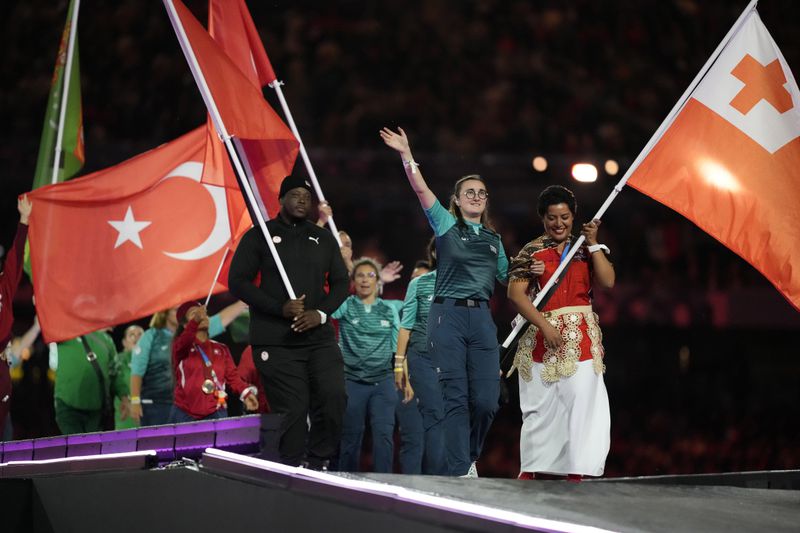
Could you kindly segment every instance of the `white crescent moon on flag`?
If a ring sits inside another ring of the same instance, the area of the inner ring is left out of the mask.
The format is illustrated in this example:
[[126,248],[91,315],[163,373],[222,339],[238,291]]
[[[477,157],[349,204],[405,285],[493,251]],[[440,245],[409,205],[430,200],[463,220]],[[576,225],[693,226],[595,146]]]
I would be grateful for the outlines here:
[[[203,185],[211,197],[215,207],[216,214],[213,229],[204,242],[193,249],[181,252],[162,252],[168,256],[177,260],[190,261],[203,259],[212,255],[228,244],[231,236],[228,218],[227,203],[225,191],[223,187]],[[199,162],[185,162],[174,169],[160,181],[175,177],[185,177],[200,183],[203,169],[203,164]]]

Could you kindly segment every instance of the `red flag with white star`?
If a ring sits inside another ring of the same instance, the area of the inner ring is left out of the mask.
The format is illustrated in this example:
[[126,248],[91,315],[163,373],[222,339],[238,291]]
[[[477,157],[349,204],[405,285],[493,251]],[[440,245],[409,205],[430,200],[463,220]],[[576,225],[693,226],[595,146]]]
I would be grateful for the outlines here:
[[680,213],[753,265],[769,279],[796,309],[800,309],[800,213],[800,91],[784,58],[754,9],[747,17],[661,138],[628,180],[628,184]]
[[[49,342],[64,340],[108,326],[127,322],[192,299],[204,298],[225,252],[250,226],[250,220],[240,191],[201,182],[206,136],[205,128],[201,127],[177,139],[113,167],[61,184],[46,186],[28,194],[34,205],[28,225],[37,312],[45,339]],[[220,284],[214,292],[224,289]]]

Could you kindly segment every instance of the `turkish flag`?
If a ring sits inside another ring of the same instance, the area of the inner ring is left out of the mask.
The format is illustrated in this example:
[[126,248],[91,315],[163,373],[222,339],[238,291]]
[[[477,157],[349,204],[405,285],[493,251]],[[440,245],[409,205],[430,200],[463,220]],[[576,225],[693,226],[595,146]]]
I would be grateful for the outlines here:
[[[207,131],[201,127],[171,142],[110,168],[65,183],[43,187],[28,194],[35,206],[29,220],[29,238],[37,311],[45,340],[51,342],[64,340],[108,326],[127,322],[189,300],[204,297],[226,251],[250,226],[250,220],[240,191],[201,182]],[[214,292],[225,289],[219,283]]]
[[276,77],[257,30],[244,0],[209,0],[209,33],[243,74],[259,89],[275,81]]
[[[299,144],[293,134],[264,99],[259,85],[252,82],[220,47],[185,6],[178,0],[173,0],[174,6],[225,128],[229,135],[236,137],[244,148],[251,172],[255,179],[264,204],[269,214],[274,217],[279,210],[278,195],[280,184],[284,177],[290,174],[299,150]],[[223,172],[202,178],[205,183],[223,184],[232,188],[238,187],[232,173]],[[209,145],[210,152],[206,154],[207,166],[221,167],[227,158],[217,145]],[[226,3],[224,9],[235,8],[235,2]],[[223,40],[221,44],[228,44],[234,40]],[[242,51],[240,46],[235,49]]]
[[631,175],[627,183],[683,215],[750,263],[770,280],[795,308],[800,309],[800,174],[800,91],[785,60],[754,9],[749,14],[658,142]]

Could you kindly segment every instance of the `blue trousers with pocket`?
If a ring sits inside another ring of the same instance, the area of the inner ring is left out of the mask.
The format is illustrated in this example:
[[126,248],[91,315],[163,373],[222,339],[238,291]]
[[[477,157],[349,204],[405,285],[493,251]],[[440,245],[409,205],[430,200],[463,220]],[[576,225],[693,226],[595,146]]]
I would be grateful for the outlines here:
[[444,403],[444,421],[443,425],[445,452],[449,475],[458,476],[466,474],[472,462],[477,460],[499,405],[499,384],[500,380],[499,351],[496,330],[487,302],[483,301],[474,307],[459,306],[458,301],[448,298],[442,303],[433,302],[430,310],[427,329],[428,337],[428,347],[438,372]]
[[381,473],[393,473],[393,458],[394,448],[393,437],[395,417],[395,410],[397,399],[393,376],[389,376],[375,383],[367,383],[346,379],[347,405],[344,416],[338,466],[341,471],[359,471],[362,444],[366,418],[369,417],[373,443],[373,457],[374,471]]
[[428,351],[420,353],[410,349],[407,354],[410,381],[415,394],[422,420],[422,425],[424,433],[424,447],[422,462],[422,473],[430,475],[447,475],[448,471],[444,450],[444,402],[438,374]]
[[399,460],[401,473],[418,475],[422,473],[424,442],[424,433],[423,422],[416,395],[407,403],[403,403],[404,395],[402,391],[396,390],[397,397],[396,410],[395,414],[400,440]]

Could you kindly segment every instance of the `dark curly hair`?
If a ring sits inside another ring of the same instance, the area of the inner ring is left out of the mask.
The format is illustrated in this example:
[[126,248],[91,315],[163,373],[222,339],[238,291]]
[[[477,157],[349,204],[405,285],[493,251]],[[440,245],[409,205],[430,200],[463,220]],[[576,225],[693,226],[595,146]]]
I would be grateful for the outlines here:
[[565,203],[574,217],[577,213],[577,204],[573,192],[565,187],[558,185],[552,185],[545,188],[540,194],[538,198],[537,211],[540,217],[544,217],[549,206]]

